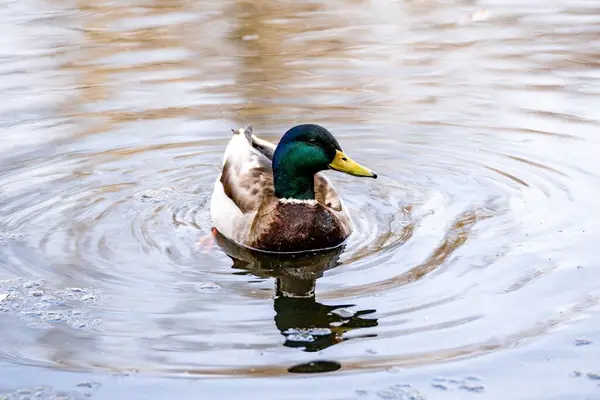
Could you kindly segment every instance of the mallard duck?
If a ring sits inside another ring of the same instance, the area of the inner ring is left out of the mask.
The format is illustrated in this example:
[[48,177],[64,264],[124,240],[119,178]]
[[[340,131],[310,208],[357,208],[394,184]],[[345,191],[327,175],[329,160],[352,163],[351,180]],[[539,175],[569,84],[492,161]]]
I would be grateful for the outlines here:
[[304,124],[292,127],[283,135],[277,146],[254,135],[252,125],[238,130],[232,130],[234,134],[225,151],[222,164],[222,171],[215,184],[211,200],[211,214],[213,225],[220,234],[237,244],[257,250],[282,253],[326,249],[338,246],[353,232],[350,214],[328,178],[321,171],[331,169],[356,176],[377,178],[375,172],[355,162],[343,152],[338,142],[328,130],[318,125]]

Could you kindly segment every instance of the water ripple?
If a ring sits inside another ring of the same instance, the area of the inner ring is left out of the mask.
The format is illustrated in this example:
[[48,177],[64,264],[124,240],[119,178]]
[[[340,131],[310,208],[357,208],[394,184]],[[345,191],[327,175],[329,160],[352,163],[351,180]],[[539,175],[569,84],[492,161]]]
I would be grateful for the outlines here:
[[[0,307],[8,341],[0,347],[0,359],[14,365],[41,366],[51,369],[195,377],[233,376],[259,378],[313,372],[366,377],[367,372],[448,365],[545,345],[543,340],[597,312],[600,295],[595,258],[599,230],[598,107],[597,6],[590,3],[557,1],[532,3],[416,1],[388,2],[171,2],[69,5],[11,2],[0,8],[0,18],[8,28],[0,42],[0,90],[11,100],[0,112],[0,151]],[[210,195],[232,127],[253,123],[258,134],[275,142],[286,129],[299,122],[320,122],[335,134],[347,154],[381,173],[377,182],[328,172],[352,213],[355,231],[342,249],[290,258],[260,255],[231,245],[213,232],[209,215]],[[482,392],[479,382],[438,380],[436,390],[456,384],[460,391]],[[378,396],[418,396],[411,389],[396,387]]]

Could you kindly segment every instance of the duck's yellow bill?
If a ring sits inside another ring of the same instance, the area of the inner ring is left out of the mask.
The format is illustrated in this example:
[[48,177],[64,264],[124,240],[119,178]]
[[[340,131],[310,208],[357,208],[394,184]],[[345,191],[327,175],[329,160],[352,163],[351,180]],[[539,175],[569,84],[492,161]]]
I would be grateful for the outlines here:
[[356,176],[377,178],[377,174],[369,169],[359,164],[354,161],[343,152],[339,150],[336,150],[336,155],[333,161],[328,165],[333,169],[338,171],[343,172]]

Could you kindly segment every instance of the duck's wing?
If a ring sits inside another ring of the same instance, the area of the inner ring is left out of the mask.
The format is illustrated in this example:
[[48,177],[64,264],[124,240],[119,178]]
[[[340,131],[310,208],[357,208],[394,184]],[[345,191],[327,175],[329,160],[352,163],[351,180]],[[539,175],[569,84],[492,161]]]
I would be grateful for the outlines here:
[[274,196],[274,191],[271,161],[265,154],[252,145],[252,127],[248,127],[235,131],[225,151],[222,163],[222,171],[215,183],[211,199],[211,217],[213,225],[221,234],[239,244],[244,244],[248,236],[250,227],[260,206]]
[[257,210],[264,199],[274,195],[272,164],[271,160],[268,156],[270,148],[265,146],[261,147],[255,146],[251,126],[242,129],[233,130],[234,134],[224,154],[222,171],[219,181],[225,194],[242,213],[250,213]]
[[324,173],[321,172],[315,175],[315,199],[330,210],[339,222],[346,235],[349,235],[353,230],[353,225],[349,210],[337,193],[334,187]]
[[343,211],[343,203],[341,199],[338,195],[333,185],[327,177],[322,172],[315,175],[315,199],[320,203],[336,211]]
[[270,160],[272,161],[274,152],[276,148],[276,145],[272,143],[262,139],[258,137],[252,133],[252,127],[250,126],[245,128],[247,133],[249,127],[249,140],[251,140],[253,147],[264,155]]

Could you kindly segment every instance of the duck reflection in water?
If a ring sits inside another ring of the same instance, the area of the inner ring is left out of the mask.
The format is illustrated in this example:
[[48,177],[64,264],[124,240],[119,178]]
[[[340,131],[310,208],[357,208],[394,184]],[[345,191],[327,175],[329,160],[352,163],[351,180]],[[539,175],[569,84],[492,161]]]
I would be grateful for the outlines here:
[[[315,292],[316,282],[324,272],[337,266],[339,257],[343,250],[343,246],[325,251],[296,254],[280,254],[259,252],[238,246],[213,230],[213,234],[218,245],[233,261],[233,268],[242,270],[241,274],[250,274],[262,278],[276,278],[276,292],[274,301],[275,317],[275,324],[285,338],[284,346],[302,348],[309,352],[319,351],[348,339],[343,337],[344,333],[360,328],[374,327],[378,325],[377,319],[362,317],[373,313],[377,310],[363,310],[355,312],[349,310],[354,304],[327,305],[317,302]],[[375,334],[364,334],[356,337],[375,337]]]

